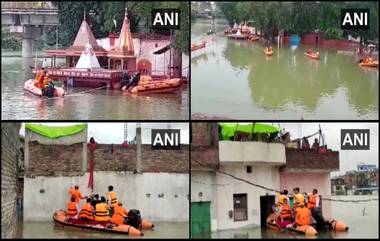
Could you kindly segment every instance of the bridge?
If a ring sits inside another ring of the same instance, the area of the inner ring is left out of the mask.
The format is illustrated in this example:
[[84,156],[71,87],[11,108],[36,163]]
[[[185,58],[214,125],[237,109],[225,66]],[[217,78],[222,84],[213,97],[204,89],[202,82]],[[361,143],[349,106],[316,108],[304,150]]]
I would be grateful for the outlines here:
[[41,1],[33,2],[5,2],[1,1],[1,24],[10,26],[10,33],[17,38],[22,38],[22,57],[33,57],[33,51],[35,48],[36,40],[41,37],[44,26],[55,26],[59,25],[58,12],[58,8],[52,4],[52,2]]

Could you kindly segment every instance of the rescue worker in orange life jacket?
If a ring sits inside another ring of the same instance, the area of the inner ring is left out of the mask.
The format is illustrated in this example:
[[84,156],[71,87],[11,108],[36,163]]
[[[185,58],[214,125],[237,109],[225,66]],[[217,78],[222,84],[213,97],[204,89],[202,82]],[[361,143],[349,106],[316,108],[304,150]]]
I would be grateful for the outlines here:
[[280,207],[280,214],[281,222],[292,220],[292,214],[290,206],[288,203],[288,199],[284,199],[283,203],[281,204],[280,205],[281,209]]
[[297,187],[293,189],[294,195],[294,208],[296,209],[302,205],[304,204],[304,198],[303,194],[300,193],[300,189]]
[[80,219],[89,220],[93,220],[95,219],[94,214],[94,209],[92,205],[91,204],[91,198],[87,198],[87,202],[82,208],[79,213],[79,217]]
[[311,219],[312,217],[310,209],[308,209],[303,203],[297,210],[295,218],[295,224],[296,224],[300,226],[306,225],[310,225],[311,223]]
[[127,222],[126,218],[128,215],[128,210],[127,210],[121,205],[123,204],[119,202],[117,206],[114,208],[114,212],[111,219],[110,220],[111,223],[120,225],[121,224],[126,224]]
[[311,209],[316,208],[320,207],[319,206],[319,198],[318,191],[317,189],[313,189],[313,190],[312,194],[309,194],[308,197],[307,208]]
[[101,199],[101,203],[96,204],[95,211],[95,220],[97,221],[104,222],[108,222],[110,218],[109,215],[107,204],[104,202],[106,201],[104,196],[102,196]]
[[79,212],[79,208],[74,196],[73,195],[68,203],[68,207],[67,216],[71,218],[73,218],[77,217],[77,216]]
[[111,218],[114,212],[114,209],[117,205],[118,207],[118,202],[116,194],[113,190],[113,186],[111,185],[109,186],[108,187],[108,192],[106,196],[108,207],[108,208],[110,211],[110,216]]
[[285,199],[287,199],[287,203],[289,204],[289,197],[287,196],[288,194],[288,190],[284,189],[284,191],[280,193],[280,194],[278,198],[278,202],[280,205],[283,204]]
[[76,200],[75,200],[78,204],[80,200],[81,199],[85,199],[85,196],[84,198],[79,190],[79,186],[77,185],[76,184],[74,188],[71,187],[68,192],[70,196],[74,196]]

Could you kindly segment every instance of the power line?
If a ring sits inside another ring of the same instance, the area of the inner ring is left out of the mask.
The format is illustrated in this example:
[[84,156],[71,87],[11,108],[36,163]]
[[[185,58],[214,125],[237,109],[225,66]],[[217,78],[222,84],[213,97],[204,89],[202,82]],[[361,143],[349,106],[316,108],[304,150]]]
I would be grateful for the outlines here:
[[[248,184],[265,190],[270,191],[277,193],[281,193],[281,191],[266,187],[262,185],[256,184],[242,178],[238,177],[235,176],[226,172],[218,170],[215,170],[215,172],[225,175],[226,175],[237,180],[244,182]],[[328,198],[322,198],[322,200],[338,202],[351,202],[356,203],[373,201],[377,201],[379,199],[377,198],[368,199],[356,200],[343,200]],[[203,167],[207,167],[206,165],[196,160],[191,160]],[[215,186],[218,186],[218,184],[215,184]],[[222,185],[220,186],[224,186],[226,185]]]

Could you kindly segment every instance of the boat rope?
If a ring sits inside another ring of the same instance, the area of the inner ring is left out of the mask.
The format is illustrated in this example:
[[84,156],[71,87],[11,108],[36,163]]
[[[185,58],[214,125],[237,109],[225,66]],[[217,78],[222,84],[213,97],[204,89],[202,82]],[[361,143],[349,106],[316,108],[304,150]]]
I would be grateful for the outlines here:
[[75,92],[68,95],[65,95],[65,97],[68,96],[72,96],[79,95],[91,92],[97,90],[107,88],[110,86],[108,85],[104,85],[106,86],[103,86],[87,90],[83,91]]
[[76,92],[66,95],[63,96],[65,97],[52,97],[46,98],[47,100],[56,99],[65,98],[69,97],[78,96],[82,94],[89,93],[96,90],[107,88],[110,86],[108,85],[104,85],[106,86],[103,86],[87,90],[83,91]]
[[[233,175],[223,171],[217,170],[214,171],[216,172],[225,175],[226,175],[232,178],[246,183],[253,186],[269,191],[277,193],[281,193],[281,191],[267,187],[257,184],[254,183],[239,177]],[[359,200],[352,200],[354,199],[348,200],[344,200],[329,198],[322,198],[322,200],[337,202],[350,202],[357,203],[373,201],[378,201],[378,198],[365,199]],[[196,160],[192,160],[201,166],[206,168],[210,168],[208,166]],[[225,184],[210,184],[208,185],[215,186],[225,186]],[[205,184],[207,183],[203,183],[201,184]]]

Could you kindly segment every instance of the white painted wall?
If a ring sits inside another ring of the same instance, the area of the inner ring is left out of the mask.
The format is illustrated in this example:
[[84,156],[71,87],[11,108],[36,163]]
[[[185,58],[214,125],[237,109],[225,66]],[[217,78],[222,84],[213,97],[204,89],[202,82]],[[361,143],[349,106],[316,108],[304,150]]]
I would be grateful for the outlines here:
[[[160,173],[152,173],[134,174],[131,172],[94,172],[94,193],[99,193],[99,195],[105,195],[107,191],[108,185],[113,185],[119,199],[127,209],[139,209],[143,217],[152,221],[170,221],[185,222],[189,221],[189,202],[188,198],[189,190],[189,174]],[[24,221],[38,221],[51,220],[54,212],[59,209],[66,209],[69,198],[68,189],[75,184],[79,184],[82,195],[89,195],[91,190],[87,188],[88,183],[89,173],[87,173],[83,176],[71,177],[45,177],[25,178],[24,183]],[[81,200],[80,207],[84,204],[86,200]],[[160,194],[165,194],[162,198],[157,197]],[[40,189],[44,189],[45,193],[40,193]],[[146,196],[150,193],[150,197]]]
[[[231,185],[221,186],[217,186],[217,201],[218,199],[217,210],[218,230],[230,229],[237,228],[259,226],[260,224],[260,196],[269,195],[275,195],[275,193],[261,189],[222,174],[217,174],[216,179],[218,183],[228,183]],[[277,190],[279,190],[280,182],[278,167],[269,165],[252,165],[252,173],[246,173],[246,165],[232,164],[229,165],[221,165],[220,170],[249,181]],[[247,221],[242,221],[234,222],[233,217],[229,218],[228,211],[233,209],[233,194],[238,194],[240,193],[247,193],[248,219]]]
[[[214,172],[196,171],[192,171],[191,176],[191,202],[207,201],[211,201],[211,227],[212,231],[256,226],[260,226],[260,196],[269,195],[275,195],[275,193],[267,191],[237,180],[225,175]],[[220,166],[220,170],[252,182],[261,185],[278,190],[280,186],[279,167],[271,165],[252,165],[252,173],[246,173],[246,165],[238,164],[225,164]],[[233,222],[233,218],[229,219],[228,211],[233,209],[233,194],[247,193],[248,211],[248,221]],[[202,198],[199,197],[199,192],[202,192]]]
[[219,159],[221,163],[226,162],[247,162],[266,163],[281,165],[285,165],[286,163],[285,148],[283,144],[279,143],[252,142],[226,141],[219,141]]

